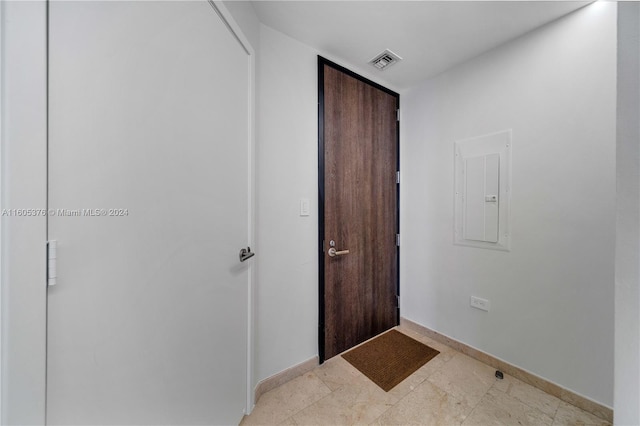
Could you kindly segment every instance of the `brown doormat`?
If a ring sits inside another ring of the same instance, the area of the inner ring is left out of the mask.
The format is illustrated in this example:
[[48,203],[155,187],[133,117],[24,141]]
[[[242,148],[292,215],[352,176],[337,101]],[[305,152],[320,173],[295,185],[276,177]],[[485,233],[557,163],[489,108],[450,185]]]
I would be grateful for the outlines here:
[[391,330],[346,353],[341,356],[350,363],[385,391],[389,391],[438,354],[438,351],[415,340],[396,330]]

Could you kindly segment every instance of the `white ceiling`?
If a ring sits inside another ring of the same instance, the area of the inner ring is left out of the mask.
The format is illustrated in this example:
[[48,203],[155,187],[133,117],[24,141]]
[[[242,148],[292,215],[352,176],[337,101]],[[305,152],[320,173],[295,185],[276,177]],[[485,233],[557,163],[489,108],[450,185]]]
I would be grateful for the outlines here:
[[[586,5],[591,1],[497,1],[493,2],[469,1],[254,1],[253,6],[261,22],[306,44],[313,47],[338,62],[398,90],[410,87],[447,69]],[[404,59],[381,72],[366,63],[385,49],[390,49]]]

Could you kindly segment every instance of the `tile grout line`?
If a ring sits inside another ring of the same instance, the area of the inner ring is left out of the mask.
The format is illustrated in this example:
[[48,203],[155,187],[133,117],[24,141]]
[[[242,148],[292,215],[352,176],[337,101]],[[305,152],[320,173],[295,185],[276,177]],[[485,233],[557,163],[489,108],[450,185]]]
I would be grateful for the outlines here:
[[[525,385],[530,386],[534,389],[544,393],[555,398],[559,400],[559,404],[554,411],[553,415],[546,413],[540,409],[532,405],[527,401],[522,400],[512,395],[507,391],[502,391],[496,387],[496,391],[500,392],[504,394],[509,397],[510,397],[523,404],[529,408],[537,411],[543,415],[551,418],[551,424],[553,424],[556,415],[562,400],[536,388],[523,382]],[[489,390],[493,389],[497,385],[498,381],[497,379]],[[520,380],[512,376],[509,376],[516,380]],[[512,385],[510,384],[508,389],[510,390]]]
[[471,416],[491,389],[496,385],[497,381],[498,380],[494,380],[494,382],[481,397],[480,397],[478,401],[472,409],[465,418],[461,425],[462,426]]
[[280,425],[287,421],[287,420],[291,419],[295,422],[294,416],[298,414],[302,411],[319,401],[325,398],[333,393],[333,391],[327,385],[318,375],[314,373],[315,368],[314,370],[308,372],[279,386],[266,392],[263,396],[269,393],[281,388],[291,382],[299,378],[304,377],[308,374],[313,374],[329,391],[329,393],[316,400],[313,401],[306,405],[302,408],[294,412],[289,416],[285,418],[281,421],[276,424]]
[[555,411],[553,416],[551,425],[553,425],[555,423],[556,417],[560,408],[560,405],[562,404],[558,404],[558,406]]
[[[292,418],[297,425],[297,423],[294,418],[294,416],[295,416],[318,402],[328,397],[333,394],[334,390],[333,390],[316,374],[314,373],[315,369],[311,371],[310,370],[309,374],[313,374],[316,378],[318,378],[323,385],[329,390],[329,393],[314,401],[305,406],[299,410],[297,411],[288,418]],[[318,368],[320,367],[315,367]]]
[[[394,404],[388,408],[379,416],[374,421],[374,422],[381,418],[385,413],[393,407],[397,405],[411,394],[416,391],[417,388],[423,384],[428,381],[428,379],[442,368],[446,364],[454,357],[453,356],[445,361],[443,361],[443,364],[435,369],[432,373],[427,376],[419,383],[412,389],[411,389]],[[439,387],[431,382],[428,383],[440,389]],[[442,391],[449,395],[446,391]],[[407,336],[412,337],[405,333]],[[425,365],[429,362],[428,361]]]
[[426,381],[428,381],[426,377],[425,380],[424,380],[413,389],[409,389],[411,390],[405,394],[405,395],[398,399],[398,401],[386,409],[381,415],[376,418],[372,424],[376,422],[379,419],[389,410],[397,405],[406,398],[413,392],[414,392],[417,387]]
[[[412,392],[414,391],[412,390],[411,389],[408,393],[393,404],[389,406],[377,417],[370,423],[369,422],[370,425],[374,423],[381,417],[390,409],[400,402],[407,395]],[[362,372],[355,368],[354,368],[360,376],[367,380],[371,380],[369,378],[365,376]],[[348,384],[342,384],[337,388],[333,391],[331,393],[335,392],[344,388]],[[371,381],[375,386],[378,386],[375,382]],[[328,396],[332,394],[327,395]]]
[[[478,402],[474,405],[461,423],[461,425],[465,423],[489,391],[497,383],[497,379],[494,379],[494,381],[491,385],[482,395],[478,400]],[[466,355],[448,346],[443,344],[445,346],[454,354],[446,361],[445,360],[442,366],[441,366],[428,377],[424,380],[427,381],[433,375],[438,371],[442,369],[445,365],[455,358],[455,356],[459,354],[467,356]],[[443,389],[435,383],[429,381],[429,383],[456,401],[462,402],[461,399],[456,397],[452,394]],[[420,336],[425,337],[431,340],[428,336],[425,336],[418,332],[413,330],[410,330],[415,334]]]
[[[465,415],[465,419],[460,423],[462,424],[467,421],[467,420],[480,403],[484,397],[495,383],[495,381],[482,395],[474,405],[467,415]],[[462,402],[462,400],[461,399],[456,397],[452,394],[443,389],[435,383],[431,382],[430,381],[431,384],[452,398],[456,401],[458,401]]]
[[312,402],[308,405],[297,411],[288,418],[284,420],[291,419],[296,423],[297,426],[298,422],[295,419],[294,417],[299,414],[306,409],[319,402],[327,398],[335,392],[330,390],[330,393],[327,394],[317,400],[316,400]]

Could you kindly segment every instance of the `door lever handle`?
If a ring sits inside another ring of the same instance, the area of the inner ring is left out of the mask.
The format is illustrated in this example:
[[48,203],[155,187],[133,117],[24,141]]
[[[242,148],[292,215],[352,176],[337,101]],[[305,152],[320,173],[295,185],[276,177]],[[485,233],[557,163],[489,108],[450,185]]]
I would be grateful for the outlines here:
[[255,255],[255,253],[251,251],[250,247],[245,248],[247,249],[243,248],[241,249],[239,255],[240,262],[243,262],[247,260]]
[[349,250],[342,250],[338,251],[333,247],[331,247],[328,251],[328,255],[331,257],[341,256],[344,255],[349,254]]

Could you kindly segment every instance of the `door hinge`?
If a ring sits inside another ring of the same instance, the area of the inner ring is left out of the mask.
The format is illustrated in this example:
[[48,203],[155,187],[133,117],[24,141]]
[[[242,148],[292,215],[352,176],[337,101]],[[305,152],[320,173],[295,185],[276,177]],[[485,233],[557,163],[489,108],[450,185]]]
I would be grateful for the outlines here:
[[47,243],[47,285],[50,286],[56,285],[57,275],[57,240],[49,240]]
[[399,248],[400,244],[400,234],[396,234],[396,244]]
[[400,306],[400,296],[398,295],[396,295],[396,307],[399,308]]
[[398,109],[396,109],[396,119],[399,123],[400,119],[400,110]]
[[397,171],[396,174],[396,183],[399,184],[400,182],[400,171]]

